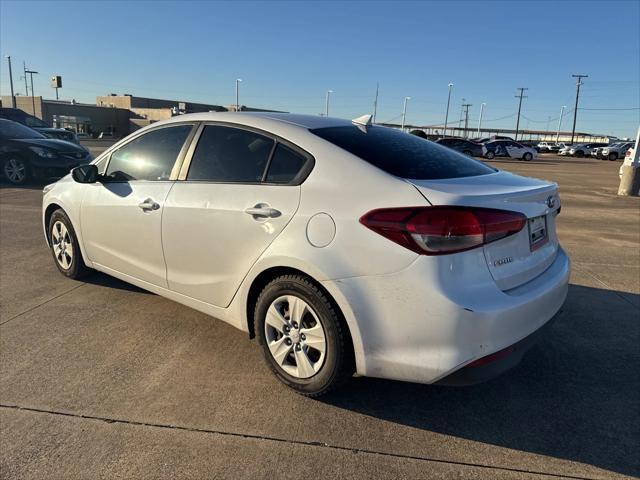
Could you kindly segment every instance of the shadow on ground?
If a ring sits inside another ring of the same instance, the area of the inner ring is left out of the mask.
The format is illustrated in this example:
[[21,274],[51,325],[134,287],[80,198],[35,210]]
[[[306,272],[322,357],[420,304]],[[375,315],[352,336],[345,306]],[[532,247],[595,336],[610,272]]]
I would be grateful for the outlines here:
[[517,368],[495,380],[473,387],[440,387],[362,378],[354,379],[348,386],[321,400],[335,406],[399,424],[508,448],[580,462],[623,474],[637,476],[640,472],[640,310],[613,291],[571,285],[567,301],[548,335],[528,353]]
[[81,279],[81,281],[90,284],[111,288],[128,291],[151,295],[155,295],[153,293],[142,289],[134,285],[125,282],[100,272],[96,271]]

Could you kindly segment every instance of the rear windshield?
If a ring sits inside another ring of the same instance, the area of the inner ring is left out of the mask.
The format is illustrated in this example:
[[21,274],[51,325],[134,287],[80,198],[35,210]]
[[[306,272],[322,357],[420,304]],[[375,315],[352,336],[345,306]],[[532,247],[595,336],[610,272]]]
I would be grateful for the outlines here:
[[455,151],[419,137],[389,128],[376,126],[366,127],[366,132],[355,126],[328,127],[309,130],[314,134],[355,155],[390,174],[403,178],[421,180],[432,180],[476,176],[494,173],[496,170]]

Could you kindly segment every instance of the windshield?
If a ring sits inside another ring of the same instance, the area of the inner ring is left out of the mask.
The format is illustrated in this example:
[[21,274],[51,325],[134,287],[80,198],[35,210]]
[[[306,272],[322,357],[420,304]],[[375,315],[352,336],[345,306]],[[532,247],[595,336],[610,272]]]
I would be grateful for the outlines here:
[[447,179],[482,175],[494,173],[496,170],[455,151],[425,139],[390,128],[374,126],[363,129],[353,126],[316,128],[309,131],[390,174],[403,178],[421,180]]
[[33,139],[46,138],[45,136],[34,130],[21,124],[7,120],[0,119],[0,136],[5,139]]

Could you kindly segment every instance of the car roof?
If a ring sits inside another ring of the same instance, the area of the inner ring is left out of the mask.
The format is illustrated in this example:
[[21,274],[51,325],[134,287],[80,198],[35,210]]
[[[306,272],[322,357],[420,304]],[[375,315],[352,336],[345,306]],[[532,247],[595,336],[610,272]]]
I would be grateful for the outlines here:
[[154,123],[154,125],[188,121],[207,121],[228,122],[242,124],[247,123],[257,127],[262,127],[267,128],[275,124],[286,124],[299,127],[305,129],[311,129],[327,127],[346,126],[352,125],[351,121],[339,118],[289,113],[267,112],[204,112],[202,113],[196,113],[180,115],[176,116],[164,121]]

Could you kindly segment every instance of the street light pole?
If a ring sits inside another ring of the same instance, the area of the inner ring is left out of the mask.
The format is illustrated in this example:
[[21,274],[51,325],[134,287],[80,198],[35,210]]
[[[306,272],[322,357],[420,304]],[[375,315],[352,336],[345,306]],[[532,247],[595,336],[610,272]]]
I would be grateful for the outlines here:
[[32,99],[33,115],[36,116],[35,101],[35,97],[33,83],[33,74],[37,74],[40,72],[29,70],[27,70],[24,72],[30,74],[30,78],[31,88]]
[[561,108],[558,126],[557,131],[556,139],[556,143],[560,142],[559,141],[559,135],[561,127],[563,116],[564,108],[565,110],[566,106],[562,106]]
[[402,121],[401,130],[404,131],[406,116],[407,101],[411,99],[411,97],[405,97],[404,100],[403,112],[402,117]]
[[241,80],[243,79],[237,78],[235,83],[236,107],[236,112],[240,111],[239,96],[239,83],[243,81]]
[[11,56],[7,55],[6,57],[8,62],[8,66],[10,82],[11,102],[12,108],[16,108],[16,103],[14,94],[14,90],[12,72]]
[[481,107],[480,111],[478,127],[477,132],[478,137],[480,137],[481,123],[482,121],[484,106],[487,104],[483,102],[482,104],[481,102]]
[[443,137],[446,137],[446,133],[448,121],[448,117],[450,104],[452,89],[454,85],[451,81],[448,85],[448,96],[446,112],[445,121],[443,132]]
[[333,90],[328,89],[326,93],[326,99],[325,112],[325,116],[328,117],[329,115],[329,104],[330,94],[333,93]]

